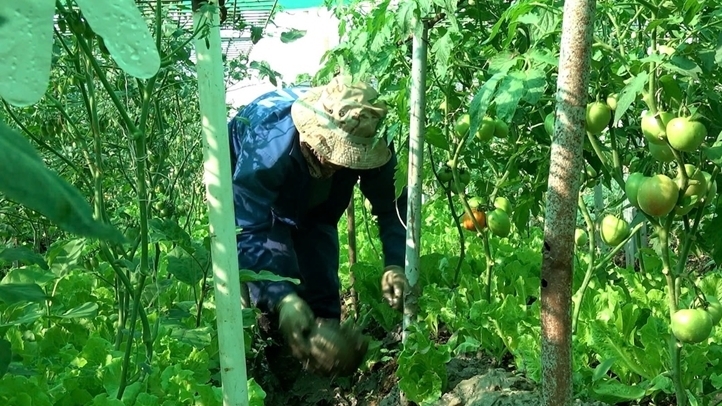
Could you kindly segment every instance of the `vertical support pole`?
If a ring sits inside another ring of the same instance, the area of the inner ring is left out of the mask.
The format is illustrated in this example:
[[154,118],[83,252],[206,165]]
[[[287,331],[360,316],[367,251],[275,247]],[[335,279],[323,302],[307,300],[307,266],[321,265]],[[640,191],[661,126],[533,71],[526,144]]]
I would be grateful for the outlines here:
[[353,270],[353,266],[357,261],[357,254],[355,212],[354,201],[355,203],[355,188],[353,189],[347,210],[347,228],[348,242],[349,274],[350,284],[351,304],[355,321],[358,317],[358,296],[355,287],[355,276]]
[[408,335],[407,328],[415,319],[418,312],[418,289],[420,248],[422,180],[423,172],[423,159],[425,127],[425,105],[428,29],[423,21],[417,20],[415,24],[412,45],[412,62],[410,104],[410,143],[409,150],[407,220],[406,265],[405,272],[410,288],[405,294],[402,339],[404,344]]
[[[204,161],[204,179],[208,204],[214,286],[224,406],[248,406],[248,395],[240,282],[236,243],[231,177],[230,152],[226,116],[224,73],[221,53],[220,22],[217,7],[197,7],[194,1],[193,19],[195,27],[208,26],[208,36],[195,39],[200,107],[202,126]],[[208,3],[217,6],[217,0],[213,0]]]

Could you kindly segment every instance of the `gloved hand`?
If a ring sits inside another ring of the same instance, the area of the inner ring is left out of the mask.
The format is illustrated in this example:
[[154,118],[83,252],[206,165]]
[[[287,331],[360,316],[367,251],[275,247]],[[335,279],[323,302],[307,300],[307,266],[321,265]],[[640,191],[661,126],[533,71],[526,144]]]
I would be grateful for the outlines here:
[[296,357],[300,359],[307,355],[308,338],[314,323],[314,316],[313,312],[306,302],[296,294],[292,293],[283,298],[277,307],[279,328],[287,343]]
[[383,295],[386,300],[392,308],[400,311],[403,309],[404,293],[408,285],[404,269],[399,266],[392,265],[385,267],[381,282]]
[[338,321],[318,318],[309,337],[308,357],[303,362],[305,369],[313,373],[324,376],[349,376],[356,372],[363,361],[368,349],[369,339],[360,332],[354,325],[347,323],[340,325]]

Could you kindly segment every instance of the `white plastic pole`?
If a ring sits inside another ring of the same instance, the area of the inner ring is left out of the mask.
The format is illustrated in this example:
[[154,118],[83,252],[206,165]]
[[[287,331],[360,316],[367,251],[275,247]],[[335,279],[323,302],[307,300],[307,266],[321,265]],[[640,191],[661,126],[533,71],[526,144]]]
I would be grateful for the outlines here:
[[427,56],[427,29],[423,21],[416,20],[412,45],[412,57],[410,103],[410,137],[408,175],[407,230],[406,241],[406,262],[405,273],[411,289],[405,295],[402,339],[405,343],[407,336],[407,328],[415,319],[418,312],[418,301],[416,285],[419,278],[420,245],[422,189],[424,137],[425,125],[425,100]]
[[[219,13],[203,12],[199,10],[192,13],[196,28],[209,24],[208,36],[196,39],[195,43],[204,153],[204,179],[208,204],[218,335],[224,406],[248,406],[248,396],[241,298],[235,232],[235,225],[232,194],[230,156],[226,116],[224,73],[222,62]],[[217,5],[217,0],[213,0],[208,2]]]

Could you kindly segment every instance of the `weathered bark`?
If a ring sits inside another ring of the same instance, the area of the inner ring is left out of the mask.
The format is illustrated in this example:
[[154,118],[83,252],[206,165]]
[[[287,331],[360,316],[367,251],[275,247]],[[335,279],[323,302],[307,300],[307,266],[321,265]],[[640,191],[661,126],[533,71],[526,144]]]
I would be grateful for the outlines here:
[[566,406],[572,404],[572,296],[574,237],[577,209],[577,201],[580,188],[583,165],[582,149],[585,136],[585,117],[590,66],[590,55],[595,0],[567,0],[564,4],[561,47],[557,88],[557,105],[555,135],[551,150],[551,161],[548,185],[546,217],[544,231],[543,261],[541,270],[542,384],[543,406]]

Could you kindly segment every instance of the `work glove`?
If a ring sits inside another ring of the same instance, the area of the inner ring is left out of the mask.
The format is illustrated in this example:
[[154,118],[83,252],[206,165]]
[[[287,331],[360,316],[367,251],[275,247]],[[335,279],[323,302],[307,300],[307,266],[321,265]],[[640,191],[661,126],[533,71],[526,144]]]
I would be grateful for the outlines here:
[[314,322],[314,316],[313,312],[306,302],[296,294],[292,293],[283,298],[277,307],[279,329],[294,355],[298,358],[303,356],[307,351],[303,348],[305,347]]
[[382,292],[385,299],[389,304],[393,308],[400,311],[403,309],[404,293],[408,286],[408,283],[406,278],[404,269],[399,266],[393,265],[385,267],[381,282]]
[[357,371],[364,359],[368,349],[369,339],[361,333],[359,329],[349,322],[341,325],[336,320],[317,319],[309,336],[308,344],[308,356],[302,361],[306,370],[322,376],[341,377],[353,375]]

